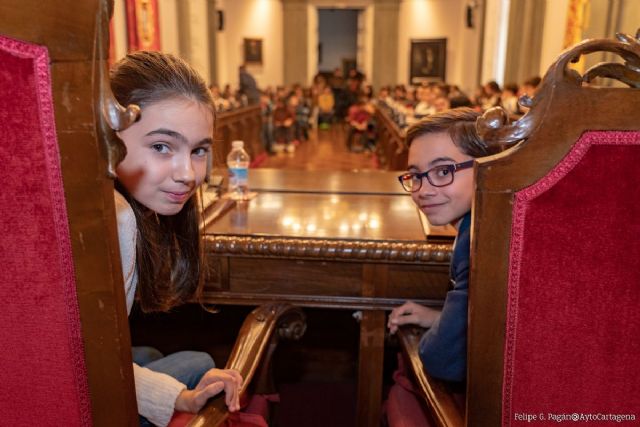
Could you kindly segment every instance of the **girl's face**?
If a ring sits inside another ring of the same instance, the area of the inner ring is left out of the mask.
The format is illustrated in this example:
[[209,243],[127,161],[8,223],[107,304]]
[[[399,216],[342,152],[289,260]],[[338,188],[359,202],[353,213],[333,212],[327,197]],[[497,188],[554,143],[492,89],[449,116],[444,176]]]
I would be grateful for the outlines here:
[[[414,202],[427,217],[431,225],[440,225],[453,224],[471,210],[473,191],[473,168],[460,170],[454,173],[454,179],[451,184],[443,187],[434,187],[424,177],[420,190],[411,193]],[[413,140],[410,147],[408,156],[409,172],[424,172],[436,166],[464,162],[473,158],[459,150],[446,132],[421,135]]]
[[205,178],[207,163],[207,155],[212,144],[213,114],[206,105],[186,98],[174,98],[150,104],[142,109],[140,120],[118,134],[127,148],[127,155],[117,168],[118,181],[125,187],[132,197],[149,209],[161,215],[174,215],[179,212]]

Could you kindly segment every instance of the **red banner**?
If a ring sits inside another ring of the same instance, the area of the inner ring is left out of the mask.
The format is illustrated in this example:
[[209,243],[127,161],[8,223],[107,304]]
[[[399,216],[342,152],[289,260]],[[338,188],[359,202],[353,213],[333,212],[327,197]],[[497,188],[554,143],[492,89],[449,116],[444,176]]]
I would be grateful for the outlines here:
[[127,25],[128,41],[128,51],[147,50],[160,50],[160,41],[157,0],[126,0]]

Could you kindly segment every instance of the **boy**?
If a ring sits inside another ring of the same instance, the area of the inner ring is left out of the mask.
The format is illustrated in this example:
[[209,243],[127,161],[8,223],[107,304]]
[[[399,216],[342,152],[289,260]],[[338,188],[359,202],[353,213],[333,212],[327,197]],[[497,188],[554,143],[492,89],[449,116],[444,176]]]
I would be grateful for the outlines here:
[[469,108],[458,108],[430,116],[411,126],[407,133],[407,143],[409,147],[408,172],[399,177],[404,189],[411,193],[412,199],[433,225],[453,224],[457,229],[458,235],[454,244],[450,273],[453,289],[448,291],[442,311],[420,305],[410,301],[392,311],[387,324],[391,333],[395,333],[400,325],[413,324],[430,329],[422,337],[420,344],[420,356],[426,370],[431,376],[452,382],[460,383],[466,380],[467,305],[469,265],[471,207],[474,185],[473,167],[474,159],[499,152],[499,147],[488,147],[476,134],[475,123],[479,113]]

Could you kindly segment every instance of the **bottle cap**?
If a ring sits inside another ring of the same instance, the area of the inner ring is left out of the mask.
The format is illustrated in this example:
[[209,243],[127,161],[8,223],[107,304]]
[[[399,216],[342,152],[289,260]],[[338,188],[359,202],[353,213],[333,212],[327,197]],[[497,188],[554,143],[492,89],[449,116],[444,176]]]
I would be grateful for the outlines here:
[[244,146],[244,142],[241,140],[236,140],[231,143],[233,149],[239,148],[243,148]]

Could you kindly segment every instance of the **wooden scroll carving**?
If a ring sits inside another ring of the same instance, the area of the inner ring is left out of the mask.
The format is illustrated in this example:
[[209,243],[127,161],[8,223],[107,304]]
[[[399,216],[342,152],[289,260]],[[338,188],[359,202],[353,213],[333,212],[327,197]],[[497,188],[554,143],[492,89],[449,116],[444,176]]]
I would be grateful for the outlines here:
[[107,159],[107,172],[110,178],[114,178],[117,165],[123,160],[126,154],[126,148],[122,141],[118,138],[115,132],[124,130],[134,123],[140,113],[140,108],[136,105],[130,105],[125,108],[119,104],[111,91],[107,59],[105,55],[109,50],[109,20],[113,12],[113,0],[102,0],[96,14],[96,40],[93,63],[97,68],[97,77],[95,69],[93,75],[97,78],[98,92],[96,97],[99,101],[98,109],[101,113],[98,118],[100,132],[103,137],[102,143]]
[[307,328],[306,317],[300,308],[290,309],[288,313],[281,315],[277,328],[278,337],[283,340],[287,340],[296,341],[300,340],[305,333]]
[[[298,340],[306,331],[306,317],[301,309],[283,303],[271,303],[260,306],[248,315],[238,334],[238,338],[233,348],[226,365],[225,369],[234,369],[241,373],[244,380],[240,389],[240,396],[246,396],[250,386],[257,381],[251,381],[257,376],[261,374],[260,370],[265,369],[270,372],[270,360],[277,344],[280,339],[285,338]],[[215,426],[222,425],[229,415],[225,402],[224,394],[219,394],[210,400],[206,405],[189,423],[187,427]],[[268,371],[265,375],[270,376]]]
[[[488,110],[477,121],[477,129],[479,134],[487,144],[511,145],[525,139],[539,126],[557,87],[561,85],[571,85],[579,87],[584,83],[590,83],[595,77],[602,77],[614,79],[634,88],[640,88],[640,29],[635,36],[617,33],[615,39],[596,39],[586,40],[563,52],[548,70],[535,97],[531,98],[525,95],[519,99],[519,104],[530,109],[522,118],[511,124],[508,123],[508,114],[500,107],[495,107]],[[567,67],[570,62],[577,62],[580,56],[600,51],[615,53],[624,59],[624,63],[616,63],[612,62],[600,63],[592,67],[581,76],[577,71]]]
[[291,258],[307,258],[323,260],[368,261],[376,262],[385,261],[412,263],[437,262],[449,262],[451,257],[451,245],[418,242],[402,243],[394,243],[370,241],[362,242],[331,240],[282,238],[278,237],[249,237],[233,236],[207,236],[207,246],[210,253],[220,255],[240,255]]

